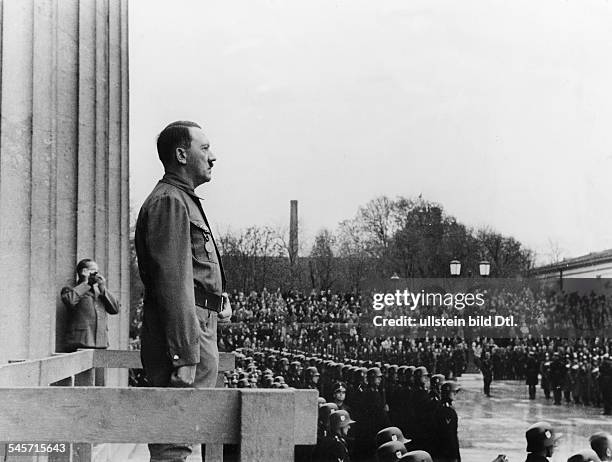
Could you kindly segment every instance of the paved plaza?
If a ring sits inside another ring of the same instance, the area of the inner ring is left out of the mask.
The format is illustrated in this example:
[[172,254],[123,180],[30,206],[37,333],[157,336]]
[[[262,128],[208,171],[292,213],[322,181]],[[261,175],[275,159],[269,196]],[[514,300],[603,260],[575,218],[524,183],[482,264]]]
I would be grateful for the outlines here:
[[459,432],[462,460],[466,462],[490,462],[499,454],[506,454],[511,462],[523,462],[526,456],[524,432],[529,425],[538,421],[545,420],[552,424],[556,431],[562,434],[552,459],[553,462],[566,462],[567,458],[578,450],[588,448],[588,439],[591,434],[602,430],[612,432],[612,417],[601,415],[602,409],[573,404],[554,406],[552,400],[546,401],[540,388],[535,401],[529,401],[527,386],[518,381],[493,381],[491,398],[487,398],[482,392],[482,380],[480,374],[467,374],[460,379],[462,390],[459,394],[455,403],[459,418]]

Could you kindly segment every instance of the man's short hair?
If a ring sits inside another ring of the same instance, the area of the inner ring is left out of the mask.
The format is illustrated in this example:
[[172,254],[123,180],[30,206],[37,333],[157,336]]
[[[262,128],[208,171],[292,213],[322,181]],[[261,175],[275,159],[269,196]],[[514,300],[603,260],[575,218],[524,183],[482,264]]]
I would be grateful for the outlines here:
[[157,149],[160,160],[165,166],[173,158],[174,152],[177,147],[187,149],[190,147],[192,139],[189,128],[203,128],[198,124],[191,121],[175,121],[165,127],[158,136],[157,141]]
[[80,275],[81,271],[87,267],[90,262],[93,262],[93,260],[89,258],[85,258],[78,262],[77,266],[76,267],[76,271],[77,275]]

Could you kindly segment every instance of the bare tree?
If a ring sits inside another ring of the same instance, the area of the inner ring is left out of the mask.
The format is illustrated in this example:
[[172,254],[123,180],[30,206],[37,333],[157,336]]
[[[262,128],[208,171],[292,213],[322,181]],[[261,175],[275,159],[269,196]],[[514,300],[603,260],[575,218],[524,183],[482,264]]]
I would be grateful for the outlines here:
[[385,256],[391,243],[392,238],[397,228],[397,222],[395,214],[396,207],[395,202],[384,195],[370,201],[364,206],[360,207],[357,215],[357,219],[364,232],[367,237],[367,249],[374,256],[381,257]]
[[553,241],[549,236],[548,240],[548,246],[549,250],[548,254],[549,258],[548,264],[556,264],[561,262],[563,258],[564,251],[561,247],[558,241]]
[[483,257],[489,260],[491,263],[492,270],[496,276],[501,277],[513,276],[526,273],[533,266],[534,256],[533,252],[526,248],[518,241],[511,237],[506,237],[496,232],[489,228],[485,228],[478,231],[477,238],[483,252]]
[[335,272],[336,266],[336,261],[334,250],[336,239],[332,232],[327,229],[323,229],[316,235],[309,259],[313,263],[310,265],[311,275],[311,281],[314,281],[313,288],[317,287],[323,290],[326,290],[331,288],[336,278]]
[[359,291],[368,271],[369,264],[372,260],[369,256],[366,250],[367,242],[367,238],[362,228],[356,219],[342,221],[339,226],[337,234],[338,236],[338,254],[343,273],[352,290]]

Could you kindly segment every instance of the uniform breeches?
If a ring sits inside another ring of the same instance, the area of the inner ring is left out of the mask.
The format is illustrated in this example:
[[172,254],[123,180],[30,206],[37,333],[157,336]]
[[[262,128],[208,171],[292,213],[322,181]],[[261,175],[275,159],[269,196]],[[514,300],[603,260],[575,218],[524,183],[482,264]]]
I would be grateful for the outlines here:
[[[195,380],[193,386],[195,388],[214,388],[216,384],[219,364],[219,355],[217,345],[217,313],[206,309],[196,308],[200,327],[199,345],[200,353],[200,361],[197,366]],[[184,462],[192,451],[190,446],[186,444],[149,444],[149,449],[151,457],[151,462]],[[152,386],[163,387],[169,387],[171,370],[166,374],[150,374],[146,371]],[[202,452],[204,455],[204,448]]]

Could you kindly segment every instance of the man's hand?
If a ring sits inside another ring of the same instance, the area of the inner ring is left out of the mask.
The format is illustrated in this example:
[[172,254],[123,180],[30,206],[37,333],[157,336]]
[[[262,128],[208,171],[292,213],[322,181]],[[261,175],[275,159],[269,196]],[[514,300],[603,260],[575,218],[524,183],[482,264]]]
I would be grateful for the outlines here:
[[172,374],[170,380],[171,386],[176,387],[191,387],[195,380],[196,371],[197,365],[187,365],[183,366],[179,366]]
[[230,319],[232,315],[232,311],[231,304],[229,300],[229,297],[227,293],[222,293],[223,301],[222,310],[218,314],[218,319],[219,323],[224,324],[230,323]]
[[104,294],[106,287],[106,280],[103,276],[98,273],[97,275],[96,273],[96,282],[101,293]]

